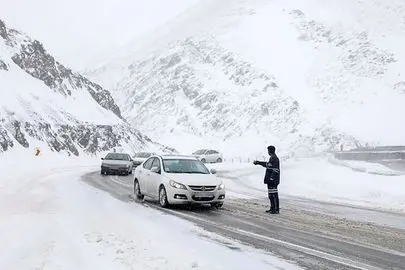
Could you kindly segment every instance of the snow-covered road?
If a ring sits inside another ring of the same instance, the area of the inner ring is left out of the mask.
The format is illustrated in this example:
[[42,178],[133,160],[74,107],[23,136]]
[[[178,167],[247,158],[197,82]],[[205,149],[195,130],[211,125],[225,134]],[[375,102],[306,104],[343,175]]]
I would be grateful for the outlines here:
[[[59,164],[59,168],[48,169],[47,164],[33,161],[28,168],[3,166],[2,170],[10,170],[0,180],[0,270],[53,269],[160,269],[204,269],[208,270],[233,269],[299,269],[298,266],[230,240],[215,235],[195,226],[191,223],[136,204],[128,204],[113,198],[108,194],[81,181],[81,176],[95,170],[95,167],[75,166],[63,167],[63,163]],[[116,192],[118,194],[124,190],[118,186]],[[127,188],[126,199],[130,195]]]
[[[369,222],[365,223],[336,216],[330,213],[322,213],[322,209],[331,206],[319,202],[311,209],[309,200],[295,201],[287,198],[281,215],[277,216],[268,215],[263,212],[267,203],[265,199],[228,199],[224,209],[214,211],[204,208],[164,210],[151,202],[138,202],[132,198],[132,177],[110,176],[101,176],[97,171],[83,176],[83,180],[93,186],[109,193],[113,196],[136,207],[143,205],[153,213],[158,211],[190,221],[204,229],[229,239],[233,239],[261,250],[267,251],[288,261],[292,261],[301,267],[309,269],[402,269],[405,264],[405,228],[403,222],[405,216],[393,213],[385,214],[392,226],[383,226]],[[379,213],[368,209],[357,208],[335,205],[333,207],[341,212],[346,208],[356,209],[357,214],[366,216]]]
[[[405,264],[405,217],[403,213],[384,210],[361,208],[356,200],[352,206],[312,200],[308,196],[300,197],[291,196],[294,186],[301,186],[292,177],[302,169],[292,166],[286,169],[281,192],[282,213],[277,216],[266,215],[263,211],[268,206],[265,189],[261,183],[263,171],[241,164],[208,165],[219,169],[219,176],[225,177],[229,197],[223,209],[214,212],[204,208],[163,210],[154,203],[137,203],[132,196],[132,177],[111,176],[103,177],[98,172],[98,159],[68,159],[58,155],[28,159],[16,152],[14,156],[4,156],[0,169],[3,173],[0,182],[0,269],[166,269],[340,269],[402,269]],[[401,198],[394,204],[385,200],[380,206],[401,206]],[[313,191],[315,186],[308,177],[302,174]],[[388,181],[397,181],[397,178],[384,178]],[[371,181],[368,190],[372,190],[374,185]],[[362,181],[356,174],[352,179]],[[352,193],[344,194],[349,200]],[[335,184],[325,178],[328,185]]]

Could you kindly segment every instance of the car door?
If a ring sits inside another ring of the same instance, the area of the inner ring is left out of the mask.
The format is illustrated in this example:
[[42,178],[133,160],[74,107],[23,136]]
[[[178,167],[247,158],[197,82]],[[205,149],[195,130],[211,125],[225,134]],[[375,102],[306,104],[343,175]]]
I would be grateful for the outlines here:
[[139,181],[141,192],[142,193],[146,195],[148,191],[147,186],[149,181],[150,173],[150,169],[151,169],[154,158],[152,157],[145,161],[139,171],[138,179]]
[[152,164],[151,168],[150,175],[147,185],[148,191],[148,195],[149,193],[151,197],[156,198],[158,197],[158,187],[161,181],[161,163],[159,158],[155,157]]
[[218,151],[214,150],[213,151],[213,155],[212,153],[213,161],[213,162],[217,162],[217,161],[220,157],[220,153]]
[[213,162],[214,162],[214,154],[213,156],[214,151],[212,150],[208,150],[206,153],[206,157],[207,157],[206,161],[210,163]]

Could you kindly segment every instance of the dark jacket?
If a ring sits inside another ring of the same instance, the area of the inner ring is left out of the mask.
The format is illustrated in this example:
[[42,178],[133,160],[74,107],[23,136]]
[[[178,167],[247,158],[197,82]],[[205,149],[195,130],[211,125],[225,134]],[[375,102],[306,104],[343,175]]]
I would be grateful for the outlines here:
[[264,179],[264,184],[271,184],[278,185],[280,182],[280,164],[279,159],[276,154],[271,154],[268,162],[258,161],[257,164],[262,166],[266,168],[266,171]]

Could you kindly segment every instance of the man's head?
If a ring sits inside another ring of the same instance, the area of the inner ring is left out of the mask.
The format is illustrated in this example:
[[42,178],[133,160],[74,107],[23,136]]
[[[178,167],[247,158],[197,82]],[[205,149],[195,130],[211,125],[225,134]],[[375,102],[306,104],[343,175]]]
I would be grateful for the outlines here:
[[269,155],[274,154],[276,149],[273,145],[268,146],[267,148]]

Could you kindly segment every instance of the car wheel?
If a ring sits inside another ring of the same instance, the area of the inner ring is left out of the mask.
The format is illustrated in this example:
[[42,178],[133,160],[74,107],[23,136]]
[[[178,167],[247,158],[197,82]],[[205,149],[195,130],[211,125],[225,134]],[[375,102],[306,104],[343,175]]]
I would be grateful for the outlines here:
[[201,159],[201,162],[206,163],[206,159],[202,158],[204,159]]
[[136,198],[140,200],[143,200],[144,199],[144,195],[142,194],[140,190],[140,186],[138,180],[135,180],[134,185],[134,193]]
[[105,173],[104,169],[103,171],[102,169],[100,173],[102,174],[100,175],[102,175],[106,174]]
[[161,207],[166,208],[170,205],[169,204],[167,198],[167,194],[166,190],[164,186],[161,186],[159,190],[159,203]]
[[217,163],[221,163],[222,161],[221,157],[220,159],[219,157],[217,160]]

